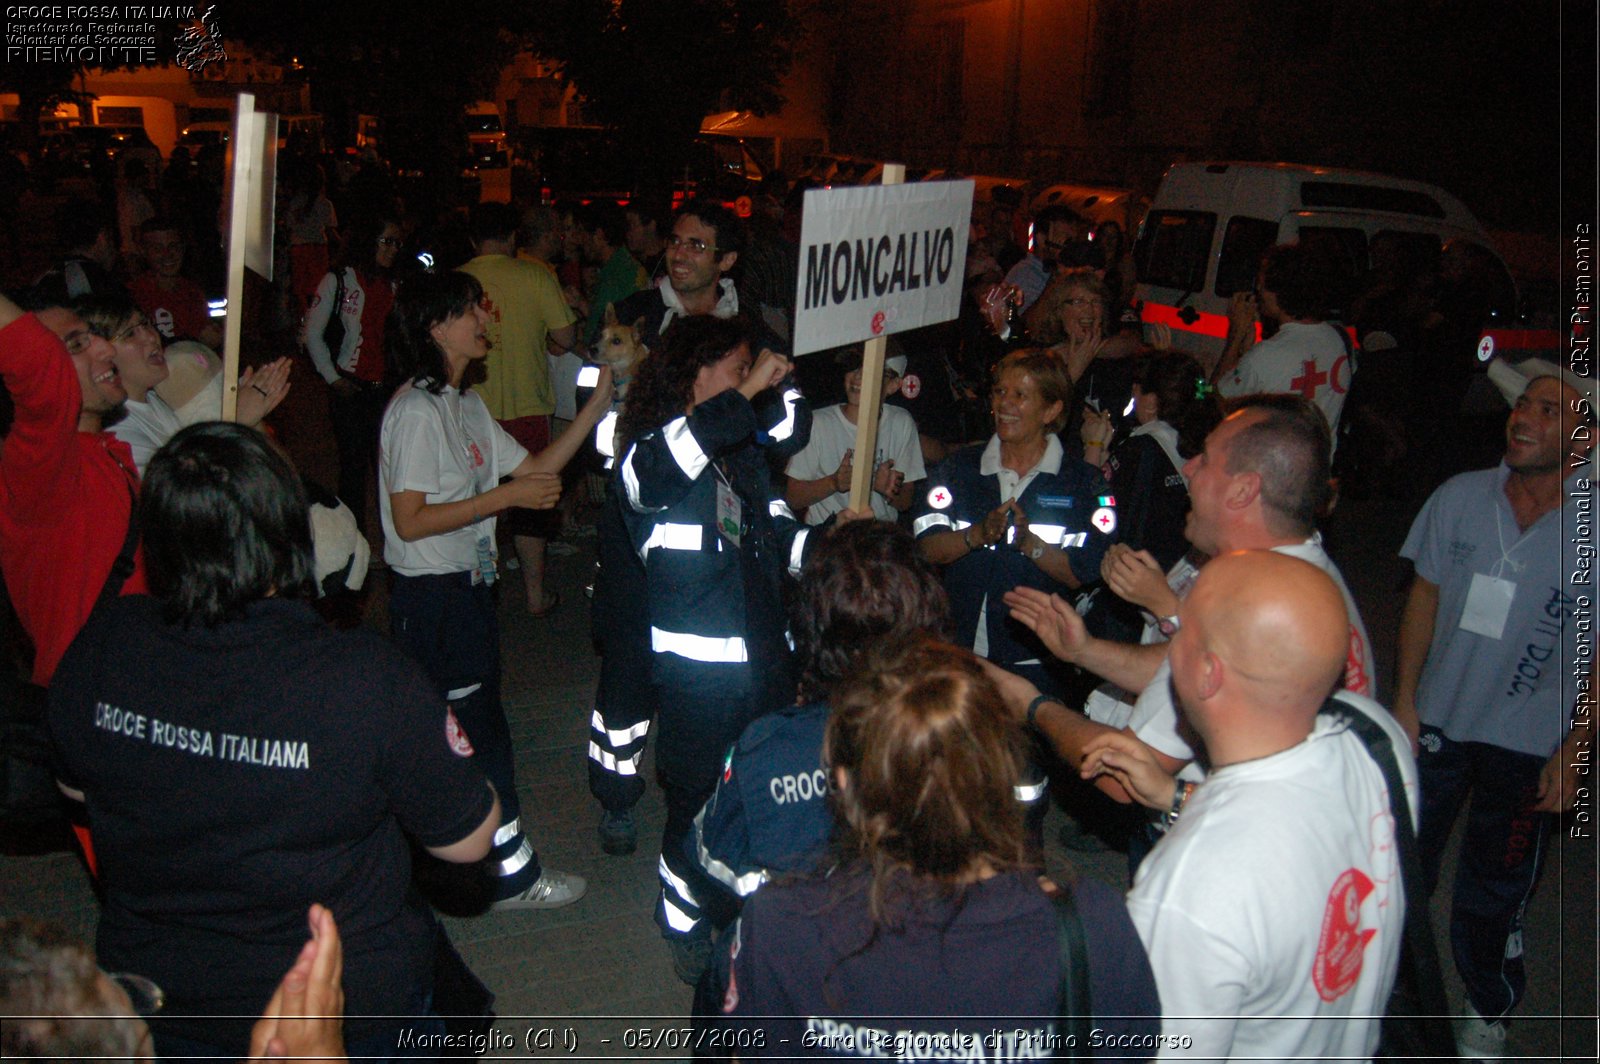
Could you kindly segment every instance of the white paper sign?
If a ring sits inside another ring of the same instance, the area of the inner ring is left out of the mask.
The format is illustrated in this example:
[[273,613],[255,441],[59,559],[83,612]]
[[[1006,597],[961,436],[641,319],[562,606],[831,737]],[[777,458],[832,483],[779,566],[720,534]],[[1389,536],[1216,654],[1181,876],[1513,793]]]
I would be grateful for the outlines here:
[[954,319],[959,315],[974,184],[967,180],[811,190],[805,194],[800,248],[793,352],[799,355]]

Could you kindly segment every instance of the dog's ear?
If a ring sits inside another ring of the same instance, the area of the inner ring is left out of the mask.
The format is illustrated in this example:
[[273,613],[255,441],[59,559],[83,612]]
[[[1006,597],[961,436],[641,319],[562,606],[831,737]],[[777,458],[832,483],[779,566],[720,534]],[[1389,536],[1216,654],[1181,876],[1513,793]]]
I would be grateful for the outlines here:
[[603,323],[607,326],[612,326],[617,324],[614,304],[608,303],[604,309]]
[[636,337],[644,335],[646,320],[645,316],[641,315],[635,322],[632,327]]

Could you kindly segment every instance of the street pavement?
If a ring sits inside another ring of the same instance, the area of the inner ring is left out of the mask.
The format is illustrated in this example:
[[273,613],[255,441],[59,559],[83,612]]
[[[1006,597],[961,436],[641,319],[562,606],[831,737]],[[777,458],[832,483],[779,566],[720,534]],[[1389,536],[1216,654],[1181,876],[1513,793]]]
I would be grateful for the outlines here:
[[[524,611],[516,572],[508,574],[500,604],[504,662],[504,701],[515,741],[524,820],[545,864],[586,876],[589,893],[576,904],[554,911],[443,918],[465,959],[497,995],[496,1056],[681,1060],[692,991],[677,981],[651,915],[656,891],[656,842],[665,818],[659,792],[652,783],[638,809],[641,846],[631,857],[605,856],[596,841],[597,807],[588,793],[585,769],[588,724],[598,667],[589,642],[588,604],[583,592],[594,565],[594,539],[571,537],[572,552],[551,558],[550,577],[563,602],[549,617],[534,619]],[[1541,887],[1528,908],[1526,939],[1529,990],[1510,1035],[1510,1051],[1527,1061],[1595,1058],[1596,844],[1564,837],[1578,825],[1567,822],[1555,837]],[[1403,568],[1395,555],[1418,503],[1380,499],[1342,502],[1328,531],[1329,546],[1354,590],[1378,652],[1384,693],[1392,690],[1394,637],[1403,596]],[[0,911],[54,920],[92,942],[98,908],[76,858],[61,853],[42,856],[0,856]],[[296,363],[293,393],[275,419],[281,440],[306,474],[331,485],[335,474],[323,388],[302,358]],[[1060,810],[1052,810],[1045,830],[1047,865],[1126,886],[1125,860],[1120,853],[1068,854],[1057,840]],[[1461,987],[1448,957],[1445,889],[1440,890],[1433,914],[1451,1003],[1462,1001]],[[364,623],[386,629],[384,573],[373,573]],[[1442,882],[1453,876],[1454,846]]]

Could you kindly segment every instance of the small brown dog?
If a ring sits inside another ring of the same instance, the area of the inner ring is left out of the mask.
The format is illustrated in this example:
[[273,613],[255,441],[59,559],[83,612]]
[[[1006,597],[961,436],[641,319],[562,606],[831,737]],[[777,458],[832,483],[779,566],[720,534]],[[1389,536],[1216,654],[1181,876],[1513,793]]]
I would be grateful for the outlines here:
[[628,383],[635,374],[638,365],[648,354],[648,350],[640,339],[645,319],[641,317],[631,325],[624,325],[616,318],[614,306],[608,304],[604,313],[602,328],[590,355],[592,361],[611,367],[619,402],[625,395]]

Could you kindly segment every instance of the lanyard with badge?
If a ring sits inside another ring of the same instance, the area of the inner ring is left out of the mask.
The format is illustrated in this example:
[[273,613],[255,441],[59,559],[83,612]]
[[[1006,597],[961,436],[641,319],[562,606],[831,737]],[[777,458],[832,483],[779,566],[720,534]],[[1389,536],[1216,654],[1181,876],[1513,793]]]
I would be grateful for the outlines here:
[[[489,532],[478,528],[482,519],[473,521],[469,527],[475,527],[475,564],[472,570],[472,586],[491,585],[495,582],[497,574],[497,555],[493,535]],[[454,412],[456,426],[464,451],[474,497],[482,493],[478,471],[485,465],[484,457],[477,443],[468,431],[463,406],[464,396],[457,392]]]
[[1504,541],[1503,522],[1500,508],[1495,506],[1496,528],[1501,554],[1493,569],[1494,575],[1474,573],[1460,624],[1461,629],[1497,640],[1501,638],[1516,592],[1516,584],[1500,576],[1508,564],[1518,571],[1523,567],[1510,559],[1525,540],[1514,543],[1508,551]]
[[741,546],[742,526],[742,502],[729,481],[719,466],[713,462],[712,468],[717,477],[716,492],[716,522],[718,530],[735,548]]

